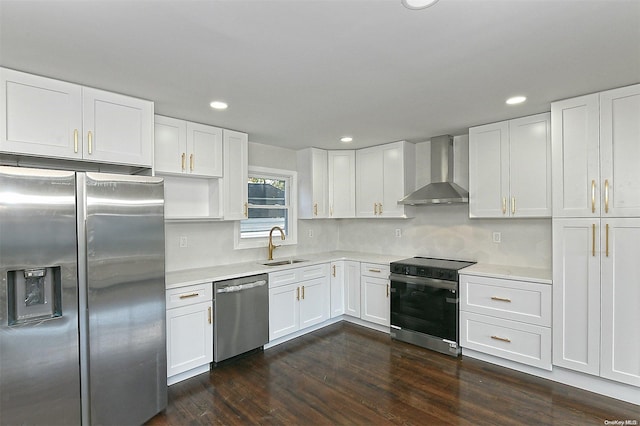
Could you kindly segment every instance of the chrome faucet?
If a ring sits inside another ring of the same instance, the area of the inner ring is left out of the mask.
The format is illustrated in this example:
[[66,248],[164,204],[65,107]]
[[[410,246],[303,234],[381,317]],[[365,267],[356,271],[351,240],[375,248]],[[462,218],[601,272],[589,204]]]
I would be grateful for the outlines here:
[[280,246],[278,246],[274,245],[272,239],[272,234],[275,229],[279,230],[281,235],[281,239],[285,241],[285,235],[283,230],[279,226],[275,226],[270,230],[269,234],[268,247],[268,260],[273,260],[273,252],[275,248]]

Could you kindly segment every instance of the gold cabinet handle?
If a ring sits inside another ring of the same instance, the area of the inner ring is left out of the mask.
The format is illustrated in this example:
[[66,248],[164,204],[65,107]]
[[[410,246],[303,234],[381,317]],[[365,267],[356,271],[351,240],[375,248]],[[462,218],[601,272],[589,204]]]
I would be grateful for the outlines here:
[[592,256],[595,257],[596,243],[596,224],[592,224]]
[[381,273],[381,270],[379,269],[369,269],[369,272],[376,273]]
[[512,302],[511,299],[498,297],[496,296],[492,296],[491,299],[492,300],[506,302],[510,303]]
[[318,204],[316,203],[314,203],[313,208],[314,216],[317,216],[318,214]]
[[377,215],[378,214],[377,209],[377,205],[379,204],[375,203],[374,204],[374,215]]
[[77,153],[78,151],[78,129],[74,129],[74,153]]
[[492,335],[491,338],[492,339],[501,341],[509,343],[512,341],[510,339],[497,336]]
[[194,155],[192,154],[190,154],[190,171],[193,171],[194,169]]
[[297,287],[296,290],[296,300],[299,301],[300,299],[300,287]]
[[305,295],[305,286],[300,287],[302,288],[302,298],[304,301]]
[[502,200],[502,211],[503,215],[506,214],[506,197],[503,197]]
[[606,227],[606,233],[605,231],[606,239],[605,237],[606,242],[606,246],[605,244],[606,249],[605,251],[606,257],[609,257],[609,224],[606,224],[605,229]]
[[609,207],[609,184],[608,180],[605,180],[605,213],[608,213]]
[[512,197],[511,204],[511,214],[514,215],[515,215],[516,211],[516,198],[514,197]]
[[190,293],[192,294],[180,295],[179,298],[181,299],[185,299],[199,296],[199,293]]
[[182,171],[185,171],[186,165],[186,153],[182,153],[181,158],[181,167]]
[[592,180],[591,187],[591,207],[592,213],[595,213],[595,180]]
[[386,287],[386,296],[388,299],[389,295],[389,284],[387,284]]
[[333,271],[332,273],[333,277],[336,277],[336,265],[333,265],[332,267]]
[[244,216],[247,217],[248,217],[248,204],[246,201],[244,204]]
[[379,203],[379,214],[382,215],[383,213],[383,204],[381,203]]
[[90,131],[88,131],[88,153],[91,154],[92,154],[92,141],[93,137],[92,136],[92,132]]
[[211,324],[212,322],[212,308],[210,307],[208,307],[208,323]]
[[332,217],[334,212],[333,205],[331,205],[330,208],[330,216]]

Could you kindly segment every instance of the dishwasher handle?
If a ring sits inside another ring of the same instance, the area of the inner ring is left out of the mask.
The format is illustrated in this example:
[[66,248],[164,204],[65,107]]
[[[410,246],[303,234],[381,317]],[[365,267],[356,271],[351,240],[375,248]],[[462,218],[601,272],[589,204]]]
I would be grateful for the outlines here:
[[215,292],[219,294],[224,293],[233,293],[242,291],[257,287],[263,286],[267,284],[267,280],[259,280],[254,282],[244,284],[236,285],[229,285],[225,287],[219,288]]

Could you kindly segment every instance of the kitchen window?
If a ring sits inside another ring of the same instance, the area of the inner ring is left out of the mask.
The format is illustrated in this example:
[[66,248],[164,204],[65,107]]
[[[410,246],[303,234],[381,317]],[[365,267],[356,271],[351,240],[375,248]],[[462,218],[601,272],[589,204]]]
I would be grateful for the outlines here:
[[275,225],[283,229],[286,239],[281,242],[279,232],[273,233],[278,240],[277,245],[297,244],[297,233],[295,185],[297,173],[293,171],[281,170],[258,167],[250,167],[248,181],[248,219],[236,222],[236,240],[235,248],[248,248],[263,247],[267,245],[269,232]]

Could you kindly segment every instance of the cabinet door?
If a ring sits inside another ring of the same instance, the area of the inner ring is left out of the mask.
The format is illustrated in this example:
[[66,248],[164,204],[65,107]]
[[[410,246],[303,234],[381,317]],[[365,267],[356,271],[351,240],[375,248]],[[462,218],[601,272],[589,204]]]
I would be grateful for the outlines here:
[[601,364],[600,373],[603,377],[640,387],[640,333],[637,328],[640,323],[640,264],[638,256],[640,245],[640,217],[631,219],[602,219],[601,237],[604,245],[602,255],[602,333]]
[[469,128],[469,214],[471,218],[490,217],[506,217],[510,216],[509,183],[509,126],[507,121]]
[[376,217],[378,212],[377,205],[382,202],[383,176],[383,161],[382,152],[378,146],[371,148],[361,149],[356,152],[356,217]]
[[222,144],[222,129],[211,126],[195,123],[187,122],[186,127],[187,164],[188,170],[191,175],[207,177],[222,177],[223,162],[222,153],[223,149]]
[[390,326],[390,310],[389,287],[389,281],[385,279],[363,276],[361,278],[361,319],[385,326]]
[[359,318],[361,315],[361,281],[360,262],[347,261],[349,262],[345,262],[344,284],[345,292],[345,314]]
[[552,171],[554,184],[552,189],[553,207],[553,217],[599,217],[601,185],[599,165],[599,94],[594,94],[552,103],[551,108],[552,138]]
[[300,329],[306,328],[323,322],[329,318],[330,314],[330,305],[329,282],[328,277],[324,277],[308,281],[304,281],[300,283]]
[[83,112],[84,142],[83,159],[94,161],[152,167],[153,137],[153,106],[152,102],[91,88],[83,88]]
[[225,220],[240,220],[248,218],[248,134],[229,130],[223,130],[224,182],[224,201],[223,214]]
[[544,113],[509,121],[509,179],[510,211],[512,217],[551,217],[551,144],[550,113]]
[[0,148],[2,152],[74,159],[82,159],[82,89],[78,85],[6,69],[0,67]]
[[330,317],[333,318],[345,314],[345,307],[344,303],[345,299],[345,288],[344,283],[345,265],[345,261],[336,261],[331,263],[330,267],[331,271],[330,280]]
[[300,321],[299,312],[300,287],[295,283],[293,284],[285,285],[269,289],[269,340],[272,341],[281,337],[285,336],[298,330]]
[[169,377],[209,363],[213,361],[213,346],[212,301],[171,309],[167,311],[167,376]]
[[586,218],[576,219],[553,219],[553,364],[585,373],[599,375],[600,365],[600,221]]
[[186,133],[186,122],[182,120],[156,115],[154,118],[154,168],[156,172],[167,173],[181,174],[186,172],[187,168]]
[[379,215],[383,217],[403,217],[404,213],[404,205],[398,205],[398,201],[405,197],[405,176],[403,143],[401,142],[382,146],[382,167],[383,181],[381,205],[379,208]]
[[602,206],[601,213],[602,217],[635,217],[640,216],[640,177],[640,124],[640,84],[608,91],[600,94],[600,137],[601,183],[603,189]]
[[328,185],[329,207],[329,216],[336,218],[351,218],[355,217],[355,199],[356,201],[355,182],[356,171],[355,164],[355,151],[351,150],[343,150],[341,151],[328,151]]

